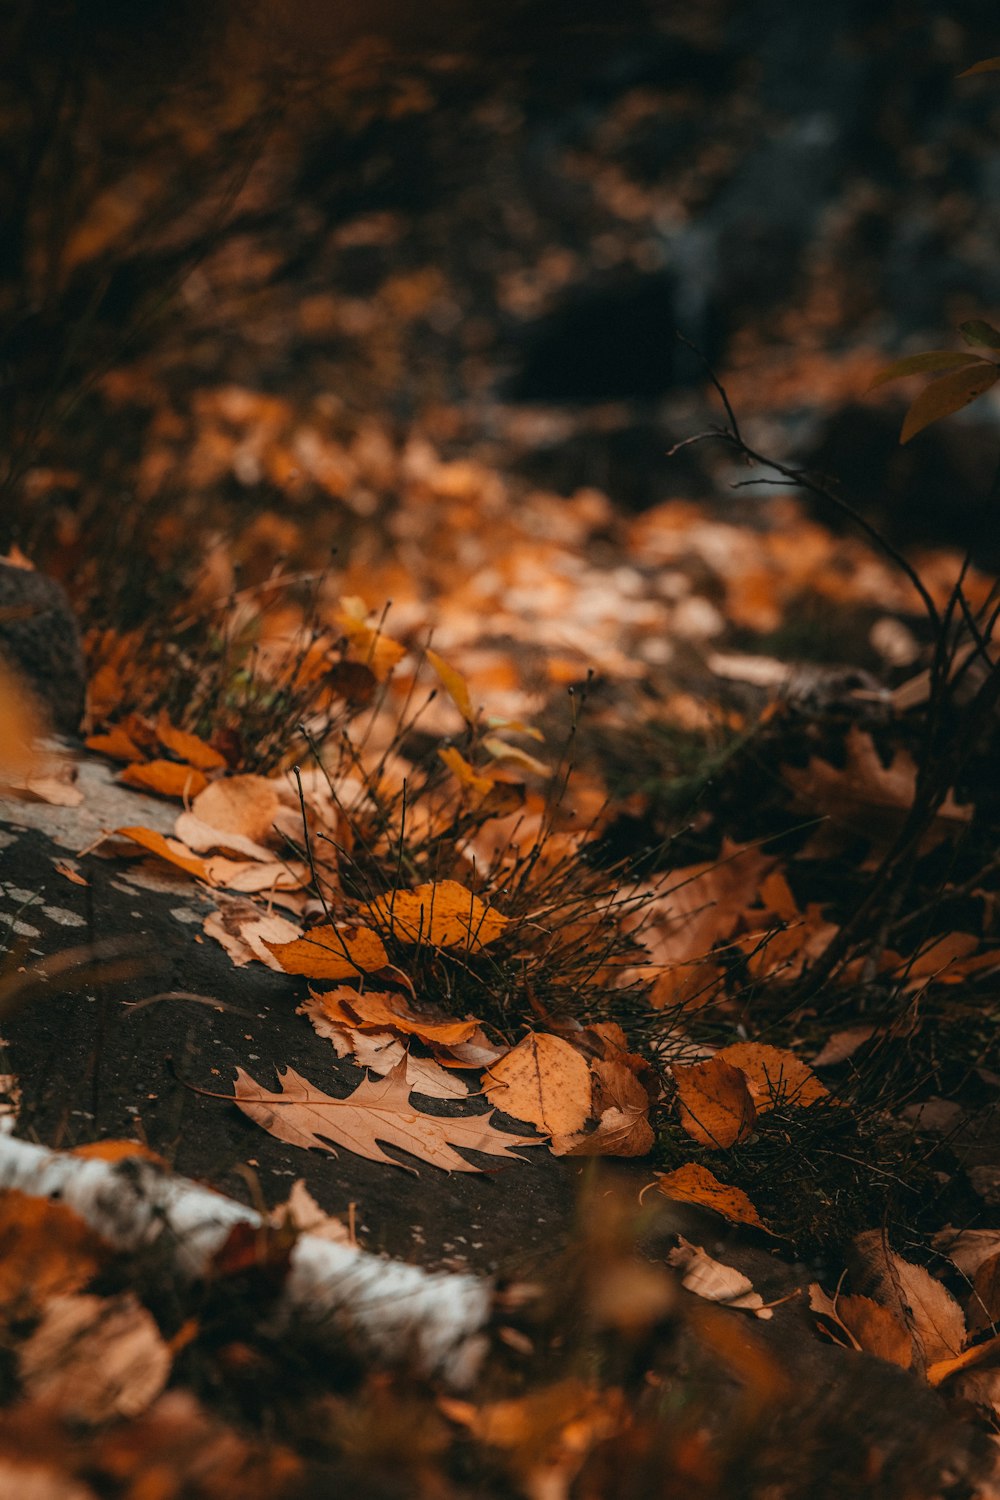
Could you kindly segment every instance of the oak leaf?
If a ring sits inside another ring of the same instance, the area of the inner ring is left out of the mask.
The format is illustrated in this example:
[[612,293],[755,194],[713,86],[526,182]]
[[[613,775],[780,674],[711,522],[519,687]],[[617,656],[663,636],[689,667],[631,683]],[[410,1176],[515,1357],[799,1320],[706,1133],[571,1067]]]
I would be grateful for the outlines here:
[[498,1062],[491,1066],[484,1078],[484,1092],[491,1102],[516,1118],[528,1121],[550,1135],[569,1135],[580,1130],[591,1114],[592,1094],[590,1070],[584,1057],[568,1043],[547,1033],[534,1033],[527,1036]]
[[678,1092],[678,1105],[681,1123],[686,1132],[701,1144],[718,1149],[730,1147],[748,1138],[754,1128],[755,1110],[745,1074],[719,1055],[704,1061],[688,1065],[674,1064],[672,1070]]
[[407,944],[421,943],[438,948],[463,947],[475,952],[501,935],[509,920],[455,880],[423,883],[411,890],[397,890],[361,907],[358,914],[387,928],[397,940]]
[[241,1068],[237,1069],[235,1103],[250,1118],[280,1140],[302,1148],[335,1151],[336,1144],[367,1159],[413,1170],[382,1151],[379,1141],[405,1151],[418,1159],[447,1171],[476,1172],[482,1170],[459,1155],[455,1147],[503,1157],[519,1148],[541,1144],[536,1138],[505,1133],[492,1125],[492,1115],[442,1117],[423,1114],[411,1104],[404,1059],[382,1080],[365,1079],[348,1098],[330,1098],[291,1068],[278,1073],[281,1093],[268,1092]]

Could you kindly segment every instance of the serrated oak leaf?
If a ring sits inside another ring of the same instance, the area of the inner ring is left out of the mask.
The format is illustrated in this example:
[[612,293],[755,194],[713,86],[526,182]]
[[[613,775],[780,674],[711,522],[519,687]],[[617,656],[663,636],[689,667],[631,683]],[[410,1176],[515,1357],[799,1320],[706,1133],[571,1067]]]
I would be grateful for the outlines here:
[[333,1152],[338,1145],[361,1157],[414,1171],[384,1152],[379,1142],[404,1150],[417,1159],[447,1171],[476,1172],[483,1170],[456,1153],[455,1146],[503,1158],[521,1148],[542,1144],[538,1139],[499,1131],[492,1123],[493,1115],[443,1117],[423,1114],[411,1104],[403,1058],[384,1079],[366,1079],[346,1098],[329,1097],[292,1069],[277,1072],[282,1092],[272,1094],[241,1069],[237,1069],[234,1103],[250,1118],[280,1140],[304,1149],[318,1149]]
[[397,890],[359,908],[359,915],[388,929],[399,942],[442,948],[463,947],[475,952],[501,935],[509,920],[455,880],[423,883],[411,890]]
[[275,943],[265,940],[266,946],[285,972],[320,979],[343,979],[365,972],[378,971],[388,963],[388,957],[378,934],[366,928],[335,927],[331,924],[314,927],[301,937],[288,942]]

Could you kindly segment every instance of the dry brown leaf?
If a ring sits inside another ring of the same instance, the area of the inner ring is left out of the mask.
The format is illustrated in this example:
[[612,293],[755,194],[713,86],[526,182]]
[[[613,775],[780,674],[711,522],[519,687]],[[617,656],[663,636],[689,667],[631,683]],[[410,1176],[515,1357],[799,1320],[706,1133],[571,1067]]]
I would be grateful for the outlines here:
[[878,1302],[891,1310],[910,1332],[926,1366],[954,1359],[963,1349],[966,1339],[965,1319],[959,1305],[943,1285],[934,1279],[926,1269],[905,1261],[887,1246],[880,1231],[872,1230],[855,1237],[854,1247],[867,1288]]
[[313,998],[319,999],[330,1018],[344,1024],[361,1029],[392,1029],[404,1035],[413,1035],[425,1042],[447,1047],[469,1041],[481,1024],[476,1020],[437,1020],[414,1011],[400,995],[387,992],[367,991],[361,993],[348,987],[342,987]]
[[156,724],[156,735],[163,747],[180,760],[203,771],[224,770],[227,764],[223,756],[197,736],[173,726],[165,712],[161,711]]
[[764,1114],[779,1102],[805,1108],[822,1099],[829,1099],[829,1093],[810,1068],[790,1051],[767,1044],[746,1042],[734,1044],[721,1049],[716,1055],[716,1060],[723,1060],[742,1071],[745,1076],[757,1114]]
[[233,861],[222,855],[208,857],[204,863],[210,884],[245,894],[285,892],[299,890],[307,884],[310,877],[308,866],[301,862],[273,860],[270,864],[253,861]]
[[693,1163],[689,1163],[669,1173],[658,1175],[656,1181],[657,1189],[666,1196],[676,1200],[690,1202],[713,1210],[732,1222],[743,1224],[770,1232],[764,1224],[749,1197],[740,1189],[722,1183],[706,1167]]
[[474,952],[498,939],[509,920],[453,879],[420,885],[412,890],[398,890],[360,908],[359,915],[388,929],[394,938],[406,944],[422,943],[434,947],[462,947]]
[[718,1149],[727,1148],[746,1139],[753,1131],[756,1115],[746,1076],[741,1070],[717,1055],[705,1061],[688,1065],[674,1064],[672,1070],[678,1093],[678,1106],[681,1123],[686,1132],[699,1143]]
[[405,1059],[405,1080],[412,1091],[436,1098],[460,1098],[468,1096],[469,1088],[464,1079],[443,1067],[432,1058],[416,1057],[409,1052],[397,1033],[390,1030],[365,1031],[331,1018],[326,995],[311,993],[309,999],[296,1012],[309,1017],[318,1035],[332,1042],[339,1057],[352,1057],[359,1066],[384,1076]]
[[469,1068],[480,1069],[487,1068],[506,1054],[511,1049],[503,1044],[499,1046],[492,1042],[480,1026],[466,1041],[444,1047],[436,1043],[432,1045],[435,1056],[442,1066],[448,1068]]
[[528,1121],[550,1135],[569,1135],[580,1130],[591,1114],[592,1094],[590,1070],[586,1061],[578,1051],[560,1038],[544,1033],[534,1033],[529,1035],[488,1070],[483,1081],[483,1091],[492,1103],[516,1118]]
[[861,1350],[903,1368],[910,1368],[913,1358],[913,1341],[910,1333],[890,1309],[865,1296],[849,1294],[838,1296],[836,1300],[837,1314],[855,1339]]
[[591,1066],[594,1097],[593,1107],[598,1116],[597,1128],[591,1132],[555,1135],[549,1143],[555,1155],[635,1157],[645,1155],[653,1146],[655,1137],[648,1118],[649,1095],[631,1068],[622,1062],[596,1060]]
[[673,871],[649,891],[650,902],[636,904],[634,917],[626,919],[625,927],[636,927],[654,968],[669,968],[701,962],[715,945],[731,937],[745,908],[751,904],[763,879],[776,863],[774,857],[765,855],[757,846],[740,846],[725,838],[718,859]]
[[287,942],[272,943],[264,941],[284,972],[320,979],[341,979],[381,969],[388,963],[388,958],[378,934],[366,928],[335,927],[331,925],[323,925],[314,928],[300,938]]
[[83,1295],[58,1296],[47,1301],[40,1324],[18,1351],[19,1374],[28,1396],[53,1406],[64,1420],[97,1425],[115,1418],[136,1416],[150,1405],[166,1386],[173,1360],[152,1316],[130,1292],[112,1298]]
[[[915,801],[917,765],[906,750],[897,751],[888,767],[884,766],[870,735],[853,724],[846,737],[846,764],[842,770],[814,756],[805,769],[783,766],[780,773],[795,792],[798,802],[814,814],[818,809],[837,827],[853,835],[861,835],[878,843],[894,836]],[[937,813],[932,833],[940,839],[948,830],[969,821],[971,808],[957,805],[950,791]]]
[[154,760],[140,764],[131,764],[118,774],[122,783],[134,788],[171,798],[186,799],[196,797],[207,785],[207,780],[203,772],[195,767],[165,760]]
[[224,833],[241,835],[256,844],[266,844],[271,836],[273,823],[282,804],[278,786],[266,778],[254,775],[238,775],[214,781],[195,796],[191,810],[200,821]]
[[241,967],[256,959],[276,971],[281,971],[281,965],[267,946],[267,942],[279,944],[292,941],[299,936],[300,928],[287,919],[265,911],[247,899],[215,897],[219,908],[206,917],[201,930],[223,946],[234,964]]
[[982,1262],[976,1270],[973,1289],[968,1300],[969,1310],[969,1328],[971,1333],[979,1332],[988,1327],[1000,1324],[1000,1251]]
[[241,1069],[237,1069],[235,1103],[246,1115],[279,1139],[304,1149],[319,1149],[335,1152],[333,1142],[362,1157],[399,1167],[405,1165],[385,1154],[378,1142],[384,1142],[446,1171],[477,1172],[483,1170],[458,1155],[455,1146],[503,1158],[521,1148],[541,1144],[536,1138],[509,1134],[494,1127],[491,1115],[448,1117],[424,1115],[410,1103],[410,1091],[405,1079],[405,1067],[401,1062],[385,1078],[374,1082],[368,1077],[344,1100],[327,1096],[290,1068],[278,1074],[282,1092],[277,1094],[265,1090]]
[[10,1189],[0,1193],[0,1306],[8,1310],[23,1303],[27,1307],[39,1306],[51,1297],[70,1293],[86,1285],[105,1264],[109,1253],[108,1246],[73,1211],[61,1204]]
[[812,1060],[812,1067],[832,1066],[849,1059],[859,1048],[877,1034],[877,1028],[871,1025],[861,1025],[832,1033],[823,1047]]
[[753,1288],[752,1282],[739,1271],[712,1258],[704,1250],[679,1236],[678,1247],[668,1254],[667,1262],[681,1273],[682,1285],[689,1291],[706,1300],[723,1303],[730,1307],[752,1312],[759,1318],[770,1319],[773,1315],[772,1310],[764,1306],[763,1299]]
[[949,1226],[934,1234],[932,1246],[947,1256],[966,1277],[973,1278],[982,1264],[1000,1251],[1000,1230],[967,1230],[957,1231]]

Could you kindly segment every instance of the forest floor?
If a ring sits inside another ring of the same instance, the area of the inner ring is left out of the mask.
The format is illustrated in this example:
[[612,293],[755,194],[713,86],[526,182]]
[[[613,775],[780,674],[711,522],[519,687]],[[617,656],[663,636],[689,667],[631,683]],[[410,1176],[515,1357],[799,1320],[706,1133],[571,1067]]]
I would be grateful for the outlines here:
[[[756,448],[787,444],[848,407],[896,419],[865,392],[886,358],[876,337],[850,335],[869,263],[842,253],[864,214],[822,215],[791,306],[730,328],[718,367],[730,410],[689,349],[649,391],[629,383],[630,334],[598,360],[549,311],[608,270],[629,295],[608,314],[660,328],[663,230],[737,191],[769,116],[744,82],[719,98],[712,45],[691,22],[683,85],[641,82],[573,113],[540,82],[478,65],[472,88],[452,59],[390,74],[364,45],[272,115],[242,68],[214,93],[145,112],[126,91],[100,119],[113,147],[85,154],[50,235],[32,219],[25,287],[10,289],[14,383],[0,630],[35,692],[5,678],[1,999],[5,1133],[0,1140],[0,1481],[35,1500],[328,1495],[590,1499],[995,1496],[1000,1404],[1000,1198],[998,666],[995,540],[979,509],[931,519],[906,507],[943,450],[905,449],[902,506],[850,515],[822,479],[805,486],[741,451],[738,417]],[[46,715],[66,722],[75,646],[63,615],[31,594],[32,566],[65,584],[83,627],[86,712],[79,739],[46,740]],[[658,131],[711,118],[713,135],[663,157],[686,165],[669,184],[643,182]],[[668,449],[717,422],[724,433],[669,455]],[[136,131],[143,171],[118,170]]]

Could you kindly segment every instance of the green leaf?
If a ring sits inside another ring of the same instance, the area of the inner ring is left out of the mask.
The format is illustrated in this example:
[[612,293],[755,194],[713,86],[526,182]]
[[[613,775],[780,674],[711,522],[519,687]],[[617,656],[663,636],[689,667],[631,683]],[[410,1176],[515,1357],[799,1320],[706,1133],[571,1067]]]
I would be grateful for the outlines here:
[[988,72],[1000,71],[1000,57],[993,57],[978,62],[959,74],[958,77],[966,77]]
[[967,344],[988,347],[992,349],[1000,349],[1000,331],[983,320],[977,319],[964,322],[960,325],[960,331]]
[[990,389],[1000,376],[1000,367],[989,361],[981,360],[974,364],[947,374],[934,381],[917,397],[908,410],[900,436],[900,443],[904,444],[930,424],[963,408]]
[[905,357],[895,361],[880,372],[871,382],[868,388],[870,390],[890,381],[914,374],[958,369],[982,362],[982,357],[965,352],[945,351],[937,350]]

